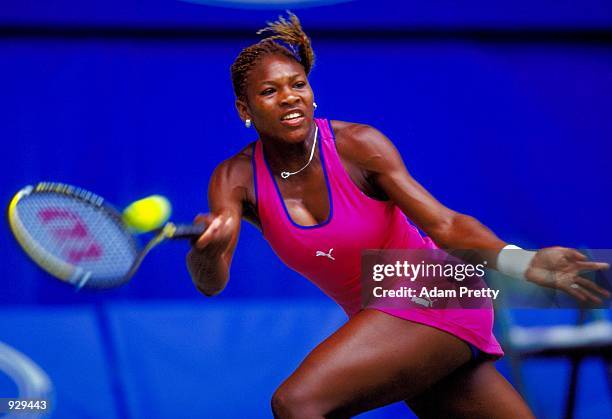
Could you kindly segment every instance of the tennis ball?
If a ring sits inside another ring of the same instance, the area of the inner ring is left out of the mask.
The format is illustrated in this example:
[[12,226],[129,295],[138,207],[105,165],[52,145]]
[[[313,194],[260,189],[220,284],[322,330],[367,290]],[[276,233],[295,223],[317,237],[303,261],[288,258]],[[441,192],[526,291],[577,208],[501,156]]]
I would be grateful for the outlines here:
[[145,233],[154,230],[163,226],[170,216],[172,210],[170,202],[164,196],[158,195],[153,195],[134,202],[125,208],[123,212],[123,219],[125,223],[129,228],[138,233]]

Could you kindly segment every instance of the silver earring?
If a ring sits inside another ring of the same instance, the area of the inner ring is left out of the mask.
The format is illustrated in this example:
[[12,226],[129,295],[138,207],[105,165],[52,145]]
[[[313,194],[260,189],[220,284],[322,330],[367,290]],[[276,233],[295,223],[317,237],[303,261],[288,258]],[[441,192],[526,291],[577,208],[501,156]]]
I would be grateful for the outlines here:
[[245,126],[246,128],[250,128],[252,124],[251,119],[246,119],[245,122]]
[[316,102],[313,102],[313,108],[316,109],[317,107],[317,106]]

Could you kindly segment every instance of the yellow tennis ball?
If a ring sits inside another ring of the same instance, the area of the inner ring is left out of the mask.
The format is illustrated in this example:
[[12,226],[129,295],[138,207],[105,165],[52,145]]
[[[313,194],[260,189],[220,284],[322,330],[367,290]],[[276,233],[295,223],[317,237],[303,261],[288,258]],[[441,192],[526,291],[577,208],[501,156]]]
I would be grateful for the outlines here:
[[172,210],[171,205],[167,198],[160,195],[153,195],[134,202],[125,208],[123,212],[123,219],[127,226],[134,231],[140,233],[148,232],[154,230],[163,226],[170,216]]

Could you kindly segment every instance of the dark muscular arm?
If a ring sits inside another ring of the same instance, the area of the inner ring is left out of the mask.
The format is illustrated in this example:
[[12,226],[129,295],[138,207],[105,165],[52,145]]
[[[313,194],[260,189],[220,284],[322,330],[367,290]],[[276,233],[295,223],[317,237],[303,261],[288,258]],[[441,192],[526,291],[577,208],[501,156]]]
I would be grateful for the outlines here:
[[[340,123],[346,131],[338,145],[342,155],[346,156],[362,170],[370,181],[400,207],[404,213],[434,240],[438,246],[452,251],[454,255],[472,263],[486,261],[489,267],[496,268],[499,252],[507,244],[473,217],[455,212],[441,204],[418,183],[408,173],[397,150],[387,138],[374,128],[363,125]],[[588,270],[604,270],[610,268],[608,263],[586,261],[586,257],[574,249],[561,247],[548,247],[537,251],[524,274],[527,280],[538,285],[562,290],[583,302],[601,304],[601,297],[609,298],[611,293],[593,282],[580,277],[579,273]]]
[[193,281],[199,291],[208,296],[216,295],[224,289],[229,279],[229,271],[232,258],[238,239],[243,209],[243,202],[245,191],[244,183],[249,171],[241,156],[237,156],[220,164],[213,173],[209,184],[208,197],[210,208],[210,214],[196,216],[196,222],[204,222],[209,224],[208,230],[197,240],[187,256],[187,266]]

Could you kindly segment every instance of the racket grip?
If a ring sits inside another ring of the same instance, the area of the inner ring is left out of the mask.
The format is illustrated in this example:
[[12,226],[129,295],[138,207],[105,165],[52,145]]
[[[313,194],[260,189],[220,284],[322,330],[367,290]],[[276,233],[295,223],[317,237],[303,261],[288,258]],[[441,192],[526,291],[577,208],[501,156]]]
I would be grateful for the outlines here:
[[174,239],[196,239],[206,230],[207,226],[203,224],[194,224],[190,225],[176,225],[176,229],[174,233],[171,238]]

